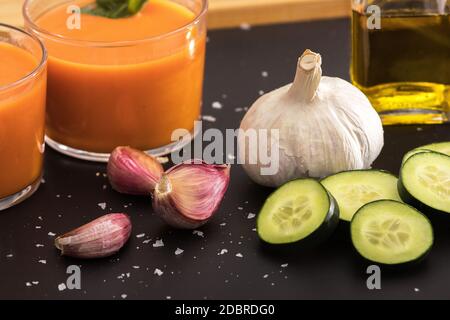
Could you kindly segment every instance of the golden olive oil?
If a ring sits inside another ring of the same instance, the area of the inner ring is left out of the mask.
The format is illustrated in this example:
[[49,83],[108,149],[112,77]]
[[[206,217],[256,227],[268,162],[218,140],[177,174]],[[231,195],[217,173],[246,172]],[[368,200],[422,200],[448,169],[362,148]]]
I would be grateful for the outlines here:
[[381,16],[381,29],[369,29],[367,22],[369,17],[353,10],[352,31],[352,60],[351,75],[353,83],[363,91],[368,97],[375,109],[379,112],[384,124],[413,123],[441,123],[449,121],[450,107],[450,14],[416,16],[412,15],[390,16]]

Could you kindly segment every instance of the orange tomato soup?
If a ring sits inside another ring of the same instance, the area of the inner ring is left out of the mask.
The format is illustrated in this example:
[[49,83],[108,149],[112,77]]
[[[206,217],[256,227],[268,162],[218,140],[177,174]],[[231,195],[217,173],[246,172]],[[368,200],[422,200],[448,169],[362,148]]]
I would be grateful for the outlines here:
[[45,73],[39,76],[24,80],[19,83],[13,84],[32,73],[34,69],[38,66],[39,62],[31,53],[10,44],[0,42],[0,165],[0,199],[10,196],[24,189],[40,178],[43,156],[45,104],[45,98],[46,84]]
[[[40,35],[49,52],[47,111],[47,135],[56,142],[81,150],[109,154],[116,146],[127,145],[144,150],[153,149],[169,144],[173,130],[180,128],[192,130],[195,120],[200,116],[204,64],[206,31],[193,26],[177,31],[181,27],[189,25],[195,18],[194,12],[169,0],[150,0],[139,13],[131,17],[115,19],[81,14],[79,28],[67,28],[67,22],[71,15],[67,13],[67,5],[57,7],[45,13],[36,20],[36,24],[47,32],[64,37],[62,42],[53,36]],[[83,6],[93,1],[74,1],[73,3]]]

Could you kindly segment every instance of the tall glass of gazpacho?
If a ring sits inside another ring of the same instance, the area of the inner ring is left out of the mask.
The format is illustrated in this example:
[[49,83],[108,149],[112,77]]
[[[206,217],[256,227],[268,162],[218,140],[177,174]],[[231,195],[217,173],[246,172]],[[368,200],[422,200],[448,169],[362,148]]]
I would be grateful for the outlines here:
[[0,210],[8,208],[24,200],[36,191],[40,183],[41,179],[44,148],[44,135],[47,56],[45,48],[37,38],[19,29],[0,23]]
[[205,53],[207,0],[148,0],[137,14],[118,18],[113,18],[85,13],[85,9],[95,5],[95,0],[26,0],[24,6],[25,27],[43,41],[49,52],[46,141],[52,148],[74,157],[96,161],[108,161],[109,153],[116,147],[122,145],[132,146],[155,155],[167,154],[182,144],[172,142],[172,133],[177,129],[194,130],[194,123],[200,117]]

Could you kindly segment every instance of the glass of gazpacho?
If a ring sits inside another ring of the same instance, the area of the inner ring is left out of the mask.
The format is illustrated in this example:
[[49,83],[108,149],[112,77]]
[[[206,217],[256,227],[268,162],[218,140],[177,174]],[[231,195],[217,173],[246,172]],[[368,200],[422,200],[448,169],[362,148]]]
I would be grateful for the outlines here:
[[44,46],[37,38],[21,30],[4,24],[0,24],[0,210],[8,208],[24,200],[36,191],[40,183],[41,177],[44,148],[44,135],[47,55]]
[[25,27],[44,41],[49,53],[46,129],[46,142],[54,149],[74,157],[95,161],[108,161],[109,153],[116,147],[122,145],[132,146],[154,155],[164,155],[182,146],[181,142],[172,142],[172,133],[177,129],[188,130],[193,137],[194,123],[200,117],[205,53],[207,0],[148,0],[136,15],[117,18],[112,18],[85,13],[84,9],[95,4],[95,0],[26,0],[24,6]]

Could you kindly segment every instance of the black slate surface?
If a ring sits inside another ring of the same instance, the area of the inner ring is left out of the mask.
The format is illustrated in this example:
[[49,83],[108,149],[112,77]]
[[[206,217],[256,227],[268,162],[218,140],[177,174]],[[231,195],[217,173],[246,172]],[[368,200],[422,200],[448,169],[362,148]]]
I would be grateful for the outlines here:
[[[121,195],[111,190],[104,175],[105,166],[71,159],[47,149],[45,168],[45,182],[34,196],[22,204],[0,214],[0,298],[53,299],[167,299],[295,299],[318,298],[450,298],[450,220],[435,223],[436,239],[434,248],[426,262],[412,269],[391,272],[382,268],[382,290],[372,292],[366,288],[366,263],[359,261],[349,241],[348,225],[342,223],[337,231],[327,243],[313,251],[278,255],[271,254],[261,248],[255,232],[255,219],[248,219],[248,213],[256,213],[271,190],[254,185],[237,165],[233,167],[231,185],[220,211],[208,225],[200,229],[204,234],[203,238],[188,231],[171,230],[153,215],[149,199]],[[260,90],[268,91],[293,80],[297,56],[308,47],[323,54],[323,70],[326,75],[348,78],[349,45],[349,20],[335,20],[254,28],[248,31],[238,29],[211,32],[208,46],[204,102],[204,114],[216,117],[216,122],[205,122],[205,127],[237,128],[246,108],[258,97]],[[108,212],[126,212],[130,214],[134,225],[133,235],[127,246],[114,258],[92,261],[81,261],[61,257],[53,246],[53,233],[60,234]],[[417,145],[450,138],[450,130],[448,126],[411,126],[386,128],[386,146],[374,166],[397,173],[403,153]],[[59,290],[57,286],[67,280],[66,267],[72,264],[81,266],[81,290]],[[155,248],[151,245],[158,239],[163,239],[164,247]],[[220,110],[211,108],[213,101],[219,101],[224,107]],[[160,277],[153,273],[156,267],[164,272]],[[183,254],[177,256],[173,253],[178,248],[184,249]],[[222,249],[228,249],[227,253],[219,255]]]

